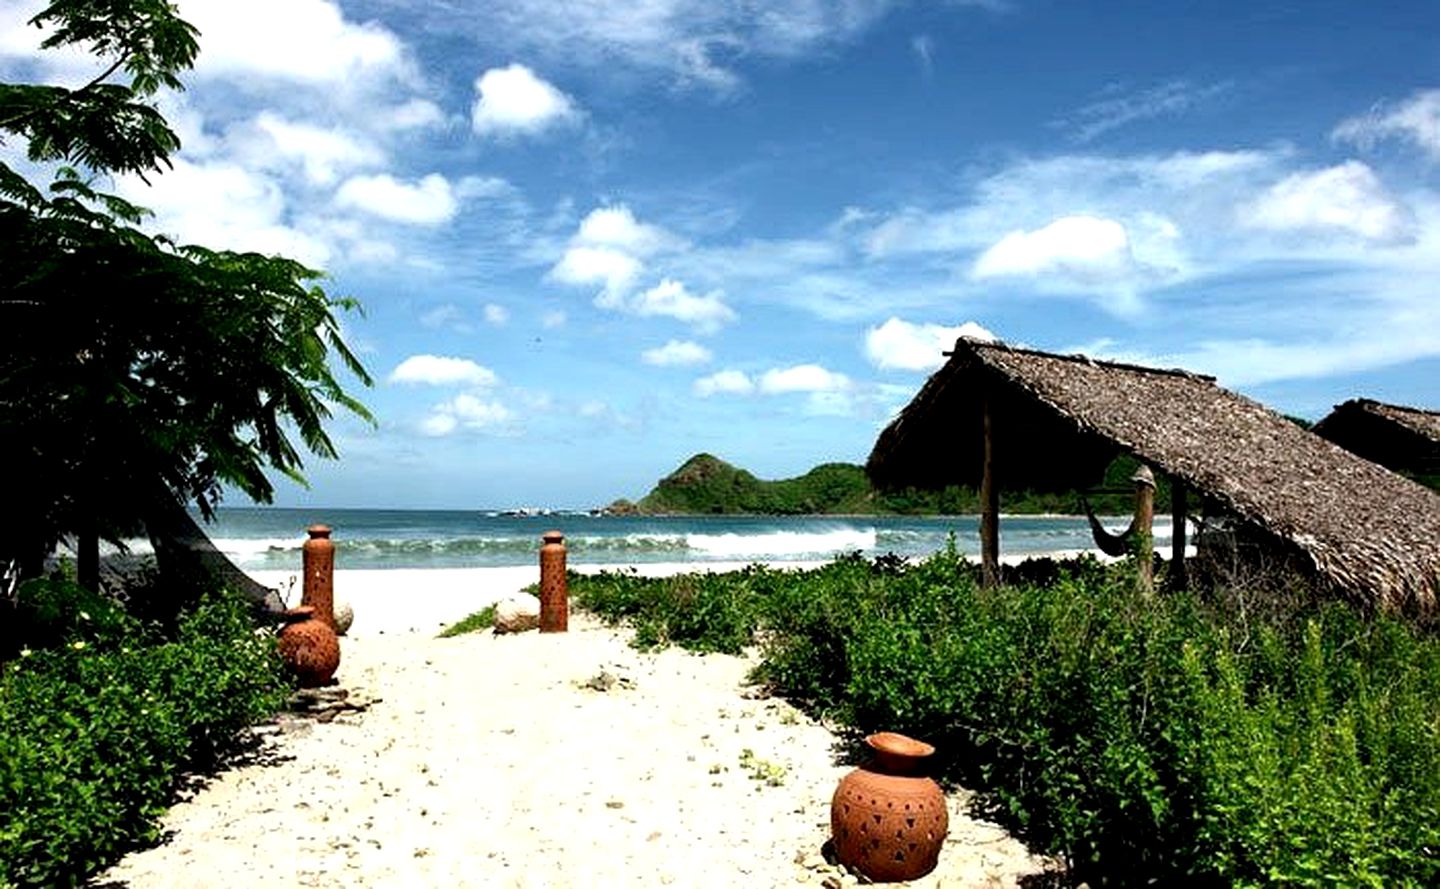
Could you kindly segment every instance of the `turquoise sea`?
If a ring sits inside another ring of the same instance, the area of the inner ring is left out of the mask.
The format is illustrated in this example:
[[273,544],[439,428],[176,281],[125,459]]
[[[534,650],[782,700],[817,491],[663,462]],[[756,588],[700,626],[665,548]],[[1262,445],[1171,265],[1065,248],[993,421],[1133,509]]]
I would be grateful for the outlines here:
[[[888,553],[920,557],[942,549],[951,533],[962,553],[979,554],[978,516],[921,517],[605,516],[560,512],[524,516],[493,511],[262,508],[223,508],[207,530],[216,545],[246,569],[289,569],[298,567],[306,526],[316,523],[330,524],[337,547],[337,568],[413,568],[491,567],[533,564],[543,532],[554,529],[565,534],[571,564],[733,561],[818,561],[856,550],[871,557]],[[1031,555],[1093,548],[1084,517],[1018,516],[1001,518],[1001,554]],[[1161,519],[1155,528],[1157,540],[1169,538],[1169,524]],[[1112,530],[1123,530],[1129,518],[1117,517],[1105,520]]]

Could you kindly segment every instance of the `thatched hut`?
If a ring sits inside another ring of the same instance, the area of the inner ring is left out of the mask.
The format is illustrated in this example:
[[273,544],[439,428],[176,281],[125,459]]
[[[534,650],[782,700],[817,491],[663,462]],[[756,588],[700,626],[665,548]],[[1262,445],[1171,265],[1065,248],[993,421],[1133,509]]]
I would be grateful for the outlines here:
[[1339,405],[1313,428],[1315,433],[1362,457],[1397,472],[1424,480],[1432,485],[1440,479],[1440,412],[1388,404],[1368,399],[1353,399]]
[[1115,457],[1126,452],[1170,476],[1174,488],[1196,492],[1209,507],[1225,511],[1324,589],[1366,605],[1433,614],[1440,588],[1440,495],[1336,446],[1261,405],[1217,386],[1213,378],[1177,370],[1166,370],[1066,356],[961,339],[946,364],[929,379],[902,413],[882,432],[866,464],[872,479],[882,487],[979,485],[982,499],[982,558],[987,578],[997,577],[999,488],[1062,491],[1092,486]]

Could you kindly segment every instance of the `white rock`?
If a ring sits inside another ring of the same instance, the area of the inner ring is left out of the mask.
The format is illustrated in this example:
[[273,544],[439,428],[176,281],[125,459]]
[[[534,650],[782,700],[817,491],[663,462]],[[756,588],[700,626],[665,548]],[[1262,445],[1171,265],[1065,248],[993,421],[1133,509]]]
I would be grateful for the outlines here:
[[537,628],[539,624],[540,604],[538,597],[524,593],[517,593],[496,603],[493,626],[496,633],[513,633]]
[[354,617],[353,607],[348,601],[336,599],[333,606],[333,611],[336,634],[344,637],[353,623]]

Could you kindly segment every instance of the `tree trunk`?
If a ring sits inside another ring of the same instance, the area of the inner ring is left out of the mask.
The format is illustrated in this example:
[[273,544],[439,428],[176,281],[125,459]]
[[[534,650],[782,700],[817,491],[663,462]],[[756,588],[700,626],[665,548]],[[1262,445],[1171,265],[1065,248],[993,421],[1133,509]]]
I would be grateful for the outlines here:
[[248,576],[214,545],[184,507],[168,489],[158,482],[146,509],[145,524],[162,580],[170,589],[198,593],[217,588],[225,588],[241,594],[260,610],[274,612],[284,610],[284,604],[276,590],[268,588]]
[[85,520],[84,526],[76,535],[76,558],[77,581],[80,586],[93,592],[99,592],[100,582],[99,535],[92,516]]
[[981,542],[982,586],[986,588],[998,587],[1000,580],[999,551],[999,489],[995,466],[994,432],[990,398],[987,394],[982,400],[983,420],[983,455],[982,478],[980,495],[981,505],[980,538]]

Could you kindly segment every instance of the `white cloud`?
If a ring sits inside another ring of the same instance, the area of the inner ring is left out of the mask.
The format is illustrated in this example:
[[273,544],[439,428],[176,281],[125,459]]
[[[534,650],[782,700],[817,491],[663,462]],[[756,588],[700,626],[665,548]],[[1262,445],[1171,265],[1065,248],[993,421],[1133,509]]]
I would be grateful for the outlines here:
[[681,282],[666,278],[654,287],[638,295],[629,307],[634,313],[643,316],[668,316],[692,325],[700,333],[712,333],[737,318],[736,313],[724,303],[719,292],[697,295],[690,293]]
[[253,137],[241,133],[232,141],[232,147],[239,147],[248,160],[264,165],[276,159],[291,161],[301,166],[305,177],[313,185],[329,185],[336,181],[340,173],[381,164],[386,159],[377,147],[355,134],[291,121],[271,111],[263,111],[253,121]]
[[911,38],[911,48],[919,63],[922,71],[927,77],[933,74],[933,59],[935,51],[935,40],[928,34],[920,34]]
[[479,387],[494,386],[499,379],[494,372],[469,359],[423,354],[409,356],[393,370],[388,378],[391,383],[435,385],[465,385]]
[[399,131],[438,127],[444,124],[446,117],[441,108],[433,102],[425,99],[413,98],[405,102],[386,108],[378,109],[373,116],[373,120],[384,130]]
[[346,86],[358,78],[375,77],[403,78],[409,75],[402,42],[392,32],[373,22],[358,24],[346,20],[340,6],[327,0],[250,0],[244,4],[215,0],[182,0],[179,4],[180,16],[199,29],[201,50],[195,69],[197,76],[250,77],[258,76],[313,83]]
[[439,174],[430,174],[412,184],[398,180],[389,174],[352,176],[340,186],[334,199],[339,207],[359,209],[377,216],[398,222],[421,225],[436,225],[452,219],[458,210],[458,202],[447,179]]
[[567,316],[564,311],[556,310],[552,310],[544,313],[541,318],[541,324],[544,329],[554,329],[563,326],[567,321]]
[[710,350],[694,342],[686,341],[670,340],[665,345],[647,350],[642,353],[642,359],[645,363],[657,366],[692,366],[709,362],[713,357]]
[[1367,114],[1347,119],[1337,126],[1331,135],[1335,140],[1353,143],[1367,149],[1383,139],[1394,138],[1413,143],[1433,159],[1440,160],[1440,89],[1418,91],[1399,105],[1379,104]]
[[468,175],[461,178],[456,185],[454,190],[457,197],[464,199],[491,199],[509,196],[515,193],[516,189],[512,184],[502,177]]
[[424,434],[434,437],[442,437],[451,433],[458,428],[458,421],[453,413],[443,412],[437,410],[421,422],[421,430]]
[[288,224],[290,208],[282,187],[271,178],[231,162],[213,161],[194,163],[177,156],[170,171],[149,176],[149,184],[135,175],[116,176],[116,193],[156,213],[152,229],[171,235],[183,243],[198,243],[211,248],[285,255],[308,265],[324,265],[333,254],[329,244]]
[[840,392],[850,389],[852,384],[849,378],[843,374],[830,371],[816,364],[804,364],[786,368],[769,370],[762,375],[758,384],[759,391],[765,394],[781,394],[797,392]]
[[744,372],[732,369],[722,371],[696,380],[693,386],[694,393],[700,397],[709,397],[716,394],[724,394],[747,395],[755,391],[755,384]]
[[507,67],[487,70],[475,82],[477,98],[472,111],[472,126],[476,133],[488,136],[535,135],[553,126],[575,121],[579,113],[570,97],[519,63]]
[[1292,174],[1271,187],[1257,200],[1241,211],[1241,221],[1248,226],[1270,230],[1312,232],[1341,231],[1380,243],[1404,243],[1414,238],[1413,218],[1407,208],[1389,194],[1370,168],[1360,161],[1350,160],[1340,165],[1313,172]]
[[678,247],[681,242],[659,226],[638,222],[628,206],[620,204],[593,209],[582,221],[573,242],[582,245],[613,248],[638,256],[648,256],[662,249]]
[[560,260],[549,272],[550,277],[563,283],[579,285],[602,284],[604,289],[596,301],[598,305],[608,308],[619,308],[625,295],[644,267],[641,262],[623,251],[605,247],[588,247],[576,246],[567,250]]
[[645,269],[644,257],[685,246],[684,241],[657,226],[639,222],[626,204],[594,208],[581,222],[566,251],[548,273],[550,279],[574,285],[599,284],[603,286],[595,301],[602,308],[633,311],[642,314],[672,314],[689,310],[701,314],[715,306],[698,306],[682,298],[685,294],[672,294],[682,303],[678,306],[665,302],[665,297],[672,296],[667,290],[652,297],[647,294],[633,300],[629,298],[633,288]]
[[473,394],[463,393],[433,407],[431,413],[421,424],[421,431],[428,435],[435,436],[447,435],[461,428],[476,430],[503,430],[514,421],[514,413],[498,400],[481,398]]
[[[759,5],[749,0],[649,0],[627,3],[559,3],[552,0],[496,0],[490,4],[476,35],[509,51],[575,64],[614,66],[663,71],[681,86],[698,86],[729,94],[741,85],[732,65],[734,59],[761,57],[791,59],[845,45],[861,36],[896,5],[888,0],[851,0],[835,3],[806,0],[773,0]],[[952,5],[994,7],[999,0]]]
[[1033,231],[1016,230],[1011,232],[980,255],[973,266],[973,274],[980,279],[1010,276],[1042,277],[1051,276],[1082,285],[1092,285],[1118,282],[1130,275],[1135,268],[1125,227],[1114,220],[1081,215],[1063,217]]
[[1107,132],[1141,120],[1178,116],[1228,91],[1234,85],[1229,82],[1201,85],[1196,85],[1184,80],[1172,80],[1143,90],[1127,92],[1113,86],[1105,90],[1095,101],[1076,110],[1069,118],[1056,121],[1054,125],[1073,130],[1077,141],[1087,142]]
[[510,313],[508,309],[498,304],[486,304],[483,308],[483,315],[487,323],[496,326],[503,326],[509,321]]
[[430,328],[440,328],[449,327],[463,332],[468,329],[463,311],[454,304],[446,303],[424,312],[420,317],[420,321],[423,326]]
[[946,360],[943,353],[953,350],[957,338],[966,337],[988,341],[996,340],[992,333],[972,320],[954,328],[931,323],[916,324],[892,317],[884,323],[867,331],[865,339],[865,355],[877,368],[917,371],[928,371],[938,369]]

